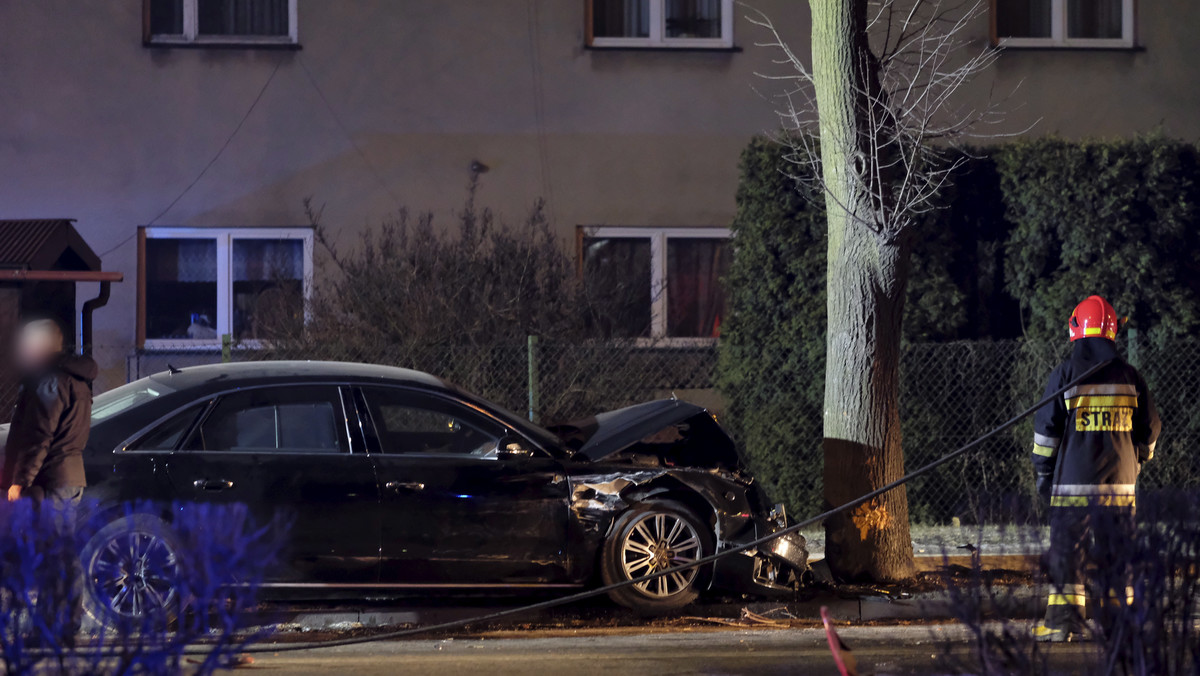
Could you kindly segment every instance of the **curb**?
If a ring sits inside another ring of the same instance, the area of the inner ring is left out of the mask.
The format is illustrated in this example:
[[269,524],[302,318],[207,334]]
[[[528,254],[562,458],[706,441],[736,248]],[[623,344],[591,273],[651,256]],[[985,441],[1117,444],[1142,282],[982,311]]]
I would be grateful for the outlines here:
[[[844,622],[957,620],[964,615],[981,615],[987,618],[1030,619],[1041,616],[1044,601],[1033,591],[1022,588],[993,598],[981,598],[979,594],[967,593],[957,596],[942,592],[917,595],[906,598],[871,596],[848,598],[829,596],[803,601],[750,601],[707,604],[686,609],[685,615],[729,619],[742,618],[743,610],[776,616],[783,610],[789,619],[820,622],[820,608],[826,607],[832,619]],[[387,609],[347,608],[327,609],[270,610],[261,614],[256,624],[275,627],[284,632],[341,631],[406,626],[418,626],[472,618],[494,611],[495,607],[420,607]],[[563,614],[541,611],[520,614],[510,619],[488,623],[499,627],[563,620]],[[627,610],[613,608],[611,613],[589,609],[589,614],[598,623],[628,618]],[[964,611],[963,603],[978,607]],[[574,620],[574,612],[566,616]]]
[[[261,627],[272,627],[284,632],[339,631],[439,624],[447,622],[468,619],[492,612],[498,608],[491,607],[412,607],[380,609],[338,607],[334,609],[308,608],[293,609],[275,608],[259,612],[253,623]],[[521,613],[509,621],[497,621],[498,626],[550,620],[547,611]]]
[[[905,599],[895,599],[884,597],[864,597],[856,599],[826,599],[784,605],[787,612],[797,619],[819,620],[821,606],[827,607],[831,619],[847,622],[959,620],[965,615],[981,615],[986,618],[1029,619],[1039,617],[1044,610],[1042,598],[1031,592],[996,598],[955,598],[948,594],[926,595]],[[781,607],[777,604],[756,603],[747,606],[751,611],[760,613]],[[977,609],[963,608],[964,602],[978,605]]]

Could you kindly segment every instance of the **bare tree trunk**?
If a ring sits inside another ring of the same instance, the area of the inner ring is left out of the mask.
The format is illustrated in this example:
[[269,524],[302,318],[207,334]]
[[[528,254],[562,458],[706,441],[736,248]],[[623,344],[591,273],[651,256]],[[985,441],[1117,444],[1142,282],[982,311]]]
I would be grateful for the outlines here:
[[[813,72],[820,131],[820,146],[828,219],[828,320],[824,430],[824,489],[827,502],[837,507],[904,474],[898,406],[899,386],[899,347],[908,254],[903,238],[883,236],[879,195],[873,199],[867,182],[887,183],[886,163],[874,141],[885,112],[879,109],[877,67],[867,41],[865,0],[811,0]],[[897,489],[826,523],[827,555],[833,573],[839,578],[889,581],[910,578],[914,570],[905,490]]]

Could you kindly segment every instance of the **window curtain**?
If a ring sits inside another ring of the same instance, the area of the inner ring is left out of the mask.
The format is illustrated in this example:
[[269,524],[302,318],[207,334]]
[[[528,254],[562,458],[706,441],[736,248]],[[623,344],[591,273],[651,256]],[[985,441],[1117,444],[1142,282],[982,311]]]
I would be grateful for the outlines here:
[[731,255],[730,241],[723,239],[706,239],[678,238],[668,240],[667,302],[668,308],[668,335],[675,337],[718,337],[725,312],[725,296],[720,281],[728,272]]
[[1068,0],[1068,38],[1119,39],[1123,37],[1123,0]]
[[146,243],[146,257],[147,279],[151,281],[172,282],[217,282],[216,241],[212,239],[148,239]]
[[649,37],[649,0],[593,0],[593,36],[598,37]]
[[289,34],[289,0],[198,0],[198,33],[205,35],[243,35],[266,36],[285,36]]
[[1052,0],[997,0],[995,6],[998,37],[1035,38],[1052,38]]
[[283,279],[296,280],[303,279],[303,243],[298,240],[269,240],[233,239],[233,280],[238,281],[260,281],[269,282]]
[[685,38],[720,38],[722,22],[721,11],[722,0],[666,0],[666,37]]

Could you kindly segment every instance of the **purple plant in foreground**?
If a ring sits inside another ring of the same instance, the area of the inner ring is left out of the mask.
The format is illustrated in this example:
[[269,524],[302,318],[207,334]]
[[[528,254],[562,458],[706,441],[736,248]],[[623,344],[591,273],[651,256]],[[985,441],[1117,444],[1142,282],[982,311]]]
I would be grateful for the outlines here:
[[[133,503],[114,510],[100,511],[95,504],[81,506],[81,514],[92,514],[78,525],[74,535],[59,535],[55,514],[36,512],[28,501],[0,504],[0,655],[7,673],[17,674],[45,668],[70,673],[178,673],[183,669],[203,675],[230,665],[245,645],[262,638],[262,632],[249,629],[257,593],[267,572],[276,564],[286,528],[281,520],[257,526],[245,506],[178,503],[167,508]],[[72,608],[86,606],[85,628],[88,636],[78,642]]]
[[1104,507],[1087,508],[1080,516],[1088,521],[1094,535],[1080,543],[1086,563],[1083,572],[1089,596],[1088,648],[1082,650],[1034,642],[1029,622],[1016,619],[1030,603],[1013,586],[993,584],[977,553],[966,577],[948,578],[948,592],[958,619],[974,637],[971,660],[948,659],[948,665],[963,673],[1002,674],[1051,674],[1068,660],[1077,669],[1086,667],[1098,676],[1177,676],[1200,673],[1200,603],[1200,577],[1196,576],[1200,559],[1200,497],[1183,494],[1156,494],[1140,497],[1136,513],[1119,513]]

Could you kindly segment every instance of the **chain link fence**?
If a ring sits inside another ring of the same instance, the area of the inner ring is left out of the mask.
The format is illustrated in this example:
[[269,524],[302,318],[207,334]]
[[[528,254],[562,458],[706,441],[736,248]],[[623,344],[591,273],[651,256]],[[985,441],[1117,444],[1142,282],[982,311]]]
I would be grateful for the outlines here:
[[[234,345],[223,350],[188,347],[134,351],[127,356],[127,378],[132,380],[165,370],[228,361],[295,359],[328,359],[385,364],[427,371],[543,424],[568,421],[643,401],[673,396],[698,403],[712,410],[746,450],[757,474],[776,497],[785,500],[794,513],[807,513],[821,506],[822,458],[819,407],[796,396],[798,377],[794,368],[777,370],[786,375],[751,384],[784,403],[763,416],[746,413],[740,421],[727,404],[740,394],[717,388],[718,351],[715,345],[564,344],[532,340],[524,344],[489,346],[438,346],[359,355],[332,348],[268,348]],[[910,344],[903,347],[901,407],[906,465],[912,469],[954,450],[1014,416],[1041,397],[1049,371],[1068,354],[1069,345],[1010,341]],[[1030,459],[1032,423],[1027,420],[1011,432],[991,439],[975,452],[909,485],[910,514],[915,523],[1026,523],[1038,517]],[[1200,340],[1156,345],[1144,340],[1121,345],[1129,360],[1143,372],[1156,398],[1165,429],[1155,457],[1142,476],[1142,490],[1200,488],[1200,458],[1194,452],[1200,441]],[[809,440],[785,450],[756,448],[750,425],[789,425]],[[12,384],[0,391],[6,418],[16,389]],[[817,368],[805,378],[810,391],[825,375]],[[762,461],[773,450],[775,461]]]

